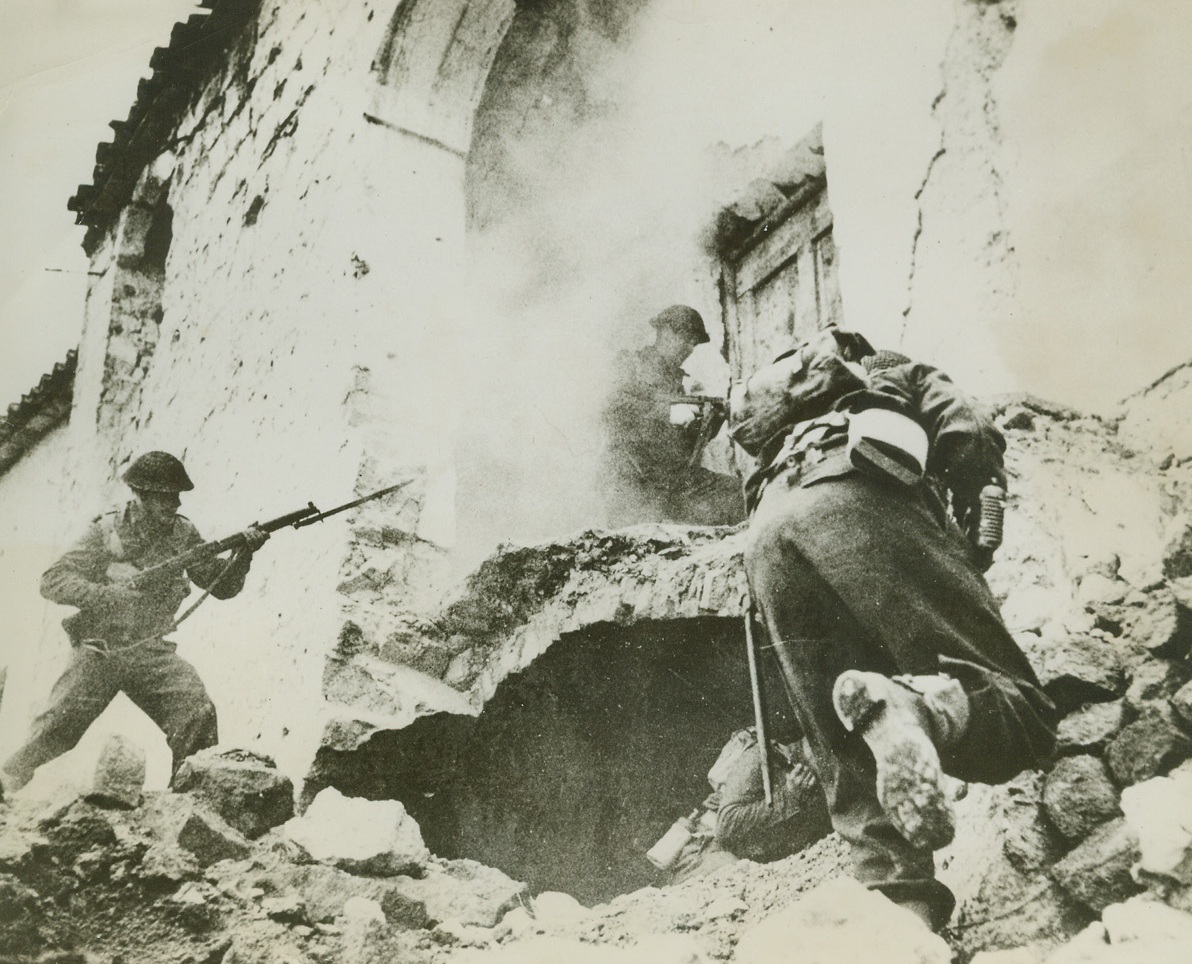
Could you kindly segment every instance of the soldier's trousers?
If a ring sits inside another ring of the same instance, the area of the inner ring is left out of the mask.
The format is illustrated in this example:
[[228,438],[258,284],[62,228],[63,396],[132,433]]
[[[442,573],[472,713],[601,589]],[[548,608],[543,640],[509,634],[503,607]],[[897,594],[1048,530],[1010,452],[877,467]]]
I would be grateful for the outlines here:
[[855,475],[801,487],[780,477],[767,488],[751,524],[745,561],[753,596],[774,646],[784,648],[791,699],[812,750],[812,760],[826,795],[833,826],[852,845],[857,879],[899,901],[926,900],[944,921],[952,909],[952,894],[934,878],[933,853],[912,847],[895,829],[877,802],[874,759],[860,736],[847,732],[835,714],[830,694],[837,676],[848,668],[890,675],[948,673],[960,682],[970,701],[971,723],[958,745],[940,752],[945,771],[962,780],[997,783],[1047,761],[1054,744],[1054,710],[1026,660],[1006,630],[988,586],[966,558],[964,544],[912,489],[886,487]]
[[74,648],[69,666],[53,686],[48,706],[34,721],[27,741],[3,766],[21,785],[29,780],[37,768],[71,749],[121,690],[164,732],[173,757],[173,773],[189,755],[218,743],[216,710],[195,668],[175,654],[173,644],[155,641],[125,650],[102,654],[82,645]]

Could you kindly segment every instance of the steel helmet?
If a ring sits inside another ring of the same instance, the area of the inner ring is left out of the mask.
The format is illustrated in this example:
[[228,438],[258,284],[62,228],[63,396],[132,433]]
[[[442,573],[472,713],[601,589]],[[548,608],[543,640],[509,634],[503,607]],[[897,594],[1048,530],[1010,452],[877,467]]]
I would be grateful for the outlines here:
[[701,315],[693,308],[683,305],[672,305],[651,318],[649,323],[656,329],[667,328],[693,337],[701,344],[706,343],[710,340]]
[[124,482],[134,489],[161,492],[179,492],[192,490],[194,486],[186,472],[181,461],[168,453],[160,451],[150,451],[138,457],[122,476]]

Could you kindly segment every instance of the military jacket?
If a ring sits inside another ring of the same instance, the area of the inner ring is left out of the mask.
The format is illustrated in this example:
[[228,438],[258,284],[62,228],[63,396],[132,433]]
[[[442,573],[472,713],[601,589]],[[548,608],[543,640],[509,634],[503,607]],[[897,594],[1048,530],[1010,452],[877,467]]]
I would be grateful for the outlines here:
[[171,528],[159,533],[149,528],[139,503],[132,501],[93,520],[83,537],[42,575],[41,595],[56,603],[77,607],[80,613],[63,621],[74,643],[94,637],[111,643],[157,637],[171,630],[175,612],[189,592],[191,582],[222,600],[234,596],[243,588],[251,557],[243,553],[226,571],[228,560],[213,558],[191,565],[185,572],[161,577],[138,590],[137,601],[130,613],[126,596],[113,591],[120,581],[115,564],[120,562],[137,570],[144,570],[203,543],[194,525],[185,516],[175,515]]
[[698,440],[700,425],[698,420],[687,426],[670,424],[670,410],[673,398],[684,395],[683,369],[668,361],[652,345],[635,352],[624,352],[617,358],[613,384],[604,409],[603,418],[607,442],[606,455],[615,468],[643,482],[672,485],[688,465]]

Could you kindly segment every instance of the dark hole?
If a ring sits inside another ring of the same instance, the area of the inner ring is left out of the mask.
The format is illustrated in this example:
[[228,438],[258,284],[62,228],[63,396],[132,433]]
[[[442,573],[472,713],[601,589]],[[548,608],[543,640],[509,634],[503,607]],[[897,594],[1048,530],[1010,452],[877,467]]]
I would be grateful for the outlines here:
[[[527,669],[503,682],[477,719],[444,714],[423,718],[403,730],[382,732],[354,752],[320,751],[304,796],[307,801],[329,784],[350,795],[400,799],[419,823],[428,847],[442,857],[475,859],[529,884],[534,893],[558,889],[589,905],[659,881],[643,855],[676,818],[689,812],[711,792],[705,775],[731,731],[753,720],[741,620],[705,618],[642,624],[627,629],[610,625],[562,638]],[[791,723],[775,669],[763,659],[772,737],[791,738]]]
[[172,208],[167,204],[160,204],[154,211],[153,217],[145,236],[141,269],[149,273],[160,274],[164,272],[167,255],[172,241],[172,225],[173,215]]

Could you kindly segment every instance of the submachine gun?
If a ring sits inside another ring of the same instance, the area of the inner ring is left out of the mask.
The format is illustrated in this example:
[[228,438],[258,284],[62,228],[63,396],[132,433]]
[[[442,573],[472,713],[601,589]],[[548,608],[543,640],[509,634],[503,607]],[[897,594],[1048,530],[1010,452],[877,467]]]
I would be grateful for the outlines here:
[[672,405],[691,405],[699,408],[700,430],[694,442],[691,455],[685,467],[689,471],[700,464],[705,449],[720,430],[727,418],[728,412],[728,404],[725,398],[717,396],[697,394],[666,395],[665,400]]

